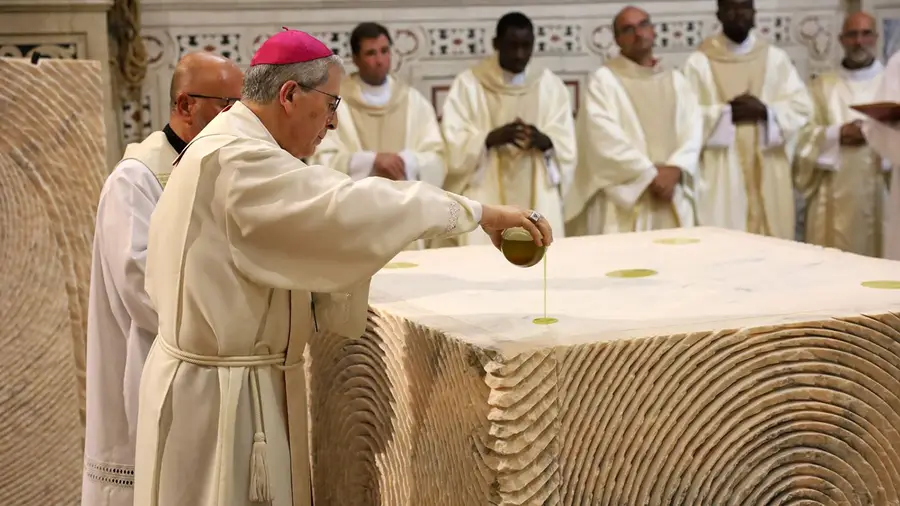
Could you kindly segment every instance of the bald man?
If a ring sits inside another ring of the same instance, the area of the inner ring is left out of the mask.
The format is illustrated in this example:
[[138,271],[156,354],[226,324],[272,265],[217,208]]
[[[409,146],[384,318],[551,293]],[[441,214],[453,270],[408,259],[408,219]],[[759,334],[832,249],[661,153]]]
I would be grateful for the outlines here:
[[851,105],[874,102],[883,78],[884,67],[875,57],[878,39],[876,19],[862,11],[846,17],[839,40],[845,54],[838,71],[821,75],[810,86],[815,107],[814,118],[801,134],[795,166],[796,185],[807,201],[806,242],[864,255],[876,257],[883,255],[883,233],[882,226],[888,189],[890,164],[886,163],[870,148],[862,131],[862,114],[850,109]]
[[629,232],[695,226],[693,181],[696,175],[702,139],[702,116],[699,104],[687,81],[680,72],[664,69],[652,52],[656,35],[649,13],[641,9],[629,6],[620,11],[613,21],[613,33],[621,53],[590,76],[584,101],[577,122],[579,156],[574,183],[566,196],[565,207],[567,235],[588,235]]
[[131,506],[133,502],[133,477],[139,382],[145,358],[157,333],[157,314],[144,291],[144,270],[150,217],[162,193],[176,157],[184,148],[219,112],[239,99],[243,78],[242,71],[230,60],[208,53],[191,53],[179,61],[172,79],[169,122],[162,130],[153,133],[140,143],[127,146],[124,156],[106,180],[98,204],[94,239],[87,334],[87,410],[82,502],[84,506]]

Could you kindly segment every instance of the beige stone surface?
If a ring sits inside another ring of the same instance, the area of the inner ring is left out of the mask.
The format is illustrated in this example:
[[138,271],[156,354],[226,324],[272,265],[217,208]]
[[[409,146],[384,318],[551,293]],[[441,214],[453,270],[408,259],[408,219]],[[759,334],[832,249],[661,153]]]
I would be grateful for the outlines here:
[[42,60],[35,66],[25,59],[0,59],[0,261],[0,381],[0,505],[77,505],[80,494],[83,431],[85,338],[94,214],[105,169],[105,142],[103,94],[100,63],[87,61]]
[[[395,261],[407,264],[381,271],[372,283],[370,328],[360,340],[321,336],[309,347],[316,505],[624,505],[900,505],[900,290],[863,286],[870,281],[900,280],[900,264],[780,240],[715,229],[690,229],[557,240],[547,253],[549,315],[560,322],[543,328],[530,322],[542,314],[542,264],[527,270],[512,266],[490,247],[404,252]],[[606,274],[623,269],[651,269],[657,274],[640,278],[611,277]]]

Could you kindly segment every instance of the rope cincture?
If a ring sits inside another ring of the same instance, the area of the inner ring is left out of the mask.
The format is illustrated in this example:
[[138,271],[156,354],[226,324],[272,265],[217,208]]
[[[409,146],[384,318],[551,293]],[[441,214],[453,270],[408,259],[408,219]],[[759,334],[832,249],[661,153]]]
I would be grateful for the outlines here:
[[227,356],[219,357],[202,355],[179,349],[165,341],[161,336],[156,341],[165,352],[176,359],[199,366],[212,367],[244,367],[248,368],[253,426],[253,439],[250,466],[249,500],[253,503],[269,503],[274,500],[273,488],[271,484],[267,450],[267,440],[263,423],[262,395],[259,386],[258,367],[272,366],[284,371],[303,364],[285,365],[286,354],[282,353],[262,355],[242,356]]

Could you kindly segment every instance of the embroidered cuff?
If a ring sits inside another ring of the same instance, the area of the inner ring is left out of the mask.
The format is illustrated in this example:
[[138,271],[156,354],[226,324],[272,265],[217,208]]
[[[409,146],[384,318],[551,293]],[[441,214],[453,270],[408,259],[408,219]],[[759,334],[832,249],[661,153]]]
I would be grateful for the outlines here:
[[97,483],[113,485],[126,488],[133,488],[134,484],[134,466],[124,465],[97,461],[86,457],[84,464],[84,471],[85,475],[89,480]]

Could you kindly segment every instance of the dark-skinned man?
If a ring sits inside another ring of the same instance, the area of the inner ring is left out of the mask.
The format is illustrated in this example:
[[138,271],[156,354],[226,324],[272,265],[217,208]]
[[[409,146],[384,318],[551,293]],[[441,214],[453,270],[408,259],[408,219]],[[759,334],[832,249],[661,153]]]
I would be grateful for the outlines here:
[[811,83],[811,94],[816,108],[814,117],[800,137],[795,165],[796,184],[806,199],[806,242],[878,258],[883,252],[883,220],[888,188],[890,165],[869,148],[861,127],[863,115],[851,109],[851,105],[874,102],[884,74],[884,66],[875,58],[878,38],[876,20],[868,14],[857,11],[846,18],[839,39],[844,51],[844,57],[838,70],[821,75]]
[[[489,203],[521,205],[536,210],[545,216],[558,235],[563,230],[562,189],[571,179],[577,155],[570,95],[563,81],[549,70],[538,67],[531,60],[534,47],[534,30],[532,22],[524,14],[513,12],[503,16],[498,22],[493,45],[496,52],[461,74],[454,80],[443,107],[442,128],[447,147],[448,172],[444,188]],[[488,238],[477,231],[440,245],[488,244]]]
[[[444,160],[444,143],[433,106],[421,93],[391,74],[392,64],[392,39],[387,29],[378,23],[367,22],[359,24],[351,33],[350,42],[353,62],[358,70],[341,82],[341,97],[345,105],[337,110],[338,125],[335,131],[327,136],[317,148],[313,163],[322,164],[344,172],[354,179],[375,176],[395,180],[423,181],[439,187],[443,184],[446,168]],[[410,249],[422,249],[425,244],[421,239],[410,245]]]
[[577,122],[579,159],[574,182],[565,199],[567,235],[592,235],[604,233],[629,232],[693,226],[695,222],[694,201],[694,184],[702,141],[702,113],[689,83],[678,71],[664,70],[652,53],[656,34],[649,15],[637,7],[625,7],[613,20],[613,33],[621,52],[589,77],[586,94]]
[[704,112],[704,148],[701,154],[701,179],[703,187],[698,200],[698,221],[700,225],[721,227],[787,239],[795,239],[795,201],[791,172],[794,153],[791,141],[812,117],[813,106],[805,85],[786,52],[769,44],[754,33],[756,12],[753,0],[718,0],[717,16],[722,26],[721,32],[705,39],[684,65],[683,72],[694,88]]

